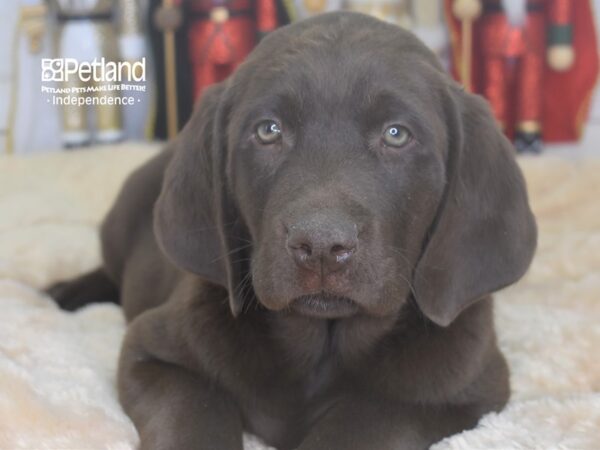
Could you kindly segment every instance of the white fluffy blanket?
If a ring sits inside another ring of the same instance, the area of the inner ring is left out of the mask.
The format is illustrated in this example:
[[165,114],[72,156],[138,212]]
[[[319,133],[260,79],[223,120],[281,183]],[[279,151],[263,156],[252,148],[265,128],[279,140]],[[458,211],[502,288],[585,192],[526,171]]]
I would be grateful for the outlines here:
[[[59,311],[38,289],[56,280],[67,278],[95,267],[99,263],[97,226],[126,174],[156,151],[156,147],[126,145],[115,148],[0,160],[0,449],[28,448],[33,449],[132,449],[138,441],[134,427],[118,406],[115,389],[116,360],[125,325],[117,305],[92,305],[72,314]],[[501,346],[511,366],[513,392],[511,402],[503,412],[484,416],[476,429],[449,438],[434,446],[435,450],[462,449],[600,449],[600,201],[600,160],[575,161],[546,156],[521,160],[540,230],[539,249],[528,275],[517,285],[497,294],[496,320]],[[259,444],[248,441],[248,448],[261,448]]]

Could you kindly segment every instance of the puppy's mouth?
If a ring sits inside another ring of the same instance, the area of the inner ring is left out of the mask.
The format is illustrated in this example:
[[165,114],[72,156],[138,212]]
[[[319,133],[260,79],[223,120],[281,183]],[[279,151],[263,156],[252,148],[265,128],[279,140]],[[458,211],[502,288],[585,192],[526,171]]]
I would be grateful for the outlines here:
[[306,295],[295,298],[290,304],[290,308],[297,313],[307,316],[324,319],[335,319],[346,318],[352,316],[358,312],[359,308],[356,302],[349,298],[326,293]]

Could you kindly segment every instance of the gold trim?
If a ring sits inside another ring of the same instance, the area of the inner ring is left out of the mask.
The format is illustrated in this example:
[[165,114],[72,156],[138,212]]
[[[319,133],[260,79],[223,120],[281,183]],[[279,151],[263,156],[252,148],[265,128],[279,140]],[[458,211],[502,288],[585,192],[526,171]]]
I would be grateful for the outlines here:
[[9,100],[9,104],[6,135],[6,153],[11,156],[14,152],[14,128],[16,119],[17,105],[17,96],[19,89],[19,62],[18,58],[19,42],[22,30],[30,35],[30,47],[33,52],[39,51],[39,48],[44,31],[44,19],[47,13],[47,7],[44,3],[39,5],[23,6],[20,9],[17,23],[15,29],[12,46],[11,63],[13,69],[11,79],[11,95]]
[[540,133],[541,131],[541,124],[539,121],[529,120],[525,120],[527,121],[522,121],[518,123],[516,128],[520,131],[526,133]]
[[211,21],[220,24],[225,23],[228,19],[229,21],[229,12],[225,7],[219,6],[218,7],[212,8],[210,12],[210,17]]

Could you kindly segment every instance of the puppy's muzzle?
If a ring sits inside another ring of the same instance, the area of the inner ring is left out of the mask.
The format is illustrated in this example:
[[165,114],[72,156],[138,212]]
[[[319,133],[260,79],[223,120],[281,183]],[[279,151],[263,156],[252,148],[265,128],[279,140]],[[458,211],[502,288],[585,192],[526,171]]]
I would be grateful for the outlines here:
[[299,297],[293,300],[290,306],[292,310],[303,315],[324,319],[339,319],[354,316],[359,310],[359,306],[351,299],[323,293],[316,295],[307,295]]

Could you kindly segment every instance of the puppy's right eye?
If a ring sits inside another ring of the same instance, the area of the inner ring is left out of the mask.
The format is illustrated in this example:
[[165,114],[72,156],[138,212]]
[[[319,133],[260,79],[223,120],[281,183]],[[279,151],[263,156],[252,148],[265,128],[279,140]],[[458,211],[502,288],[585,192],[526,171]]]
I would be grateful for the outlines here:
[[281,139],[281,129],[278,123],[272,120],[267,120],[260,122],[256,129],[256,135],[259,141],[263,144],[272,144],[276,142]]
[[412,136],[409,130],[405,127],[401,125],[392,125],[387,128],[384,133],[383,140],[385,144],[391,147],[401,148],[405,146],[411,142]]

